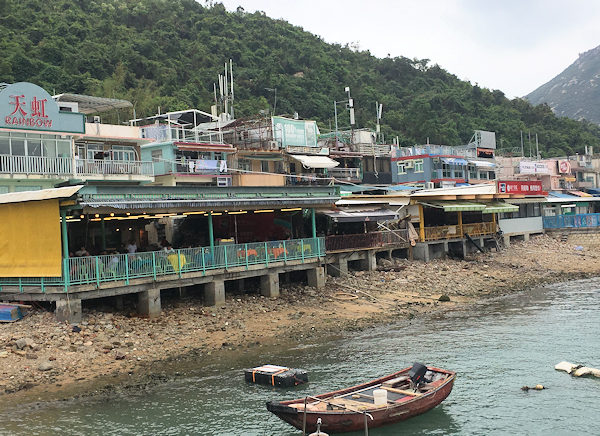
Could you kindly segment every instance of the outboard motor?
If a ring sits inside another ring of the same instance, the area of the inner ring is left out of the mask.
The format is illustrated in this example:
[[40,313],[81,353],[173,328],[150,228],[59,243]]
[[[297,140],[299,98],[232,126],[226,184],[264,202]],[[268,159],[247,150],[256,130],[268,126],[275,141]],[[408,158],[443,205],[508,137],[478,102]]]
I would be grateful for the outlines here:
[[408,375],[412,386],[415,391],[417,390],[420,384],[425,383],[430,381],[425,379],[425,375],[428,370],[426,366],[420,363],[415,362],[410,370],[409,369]]

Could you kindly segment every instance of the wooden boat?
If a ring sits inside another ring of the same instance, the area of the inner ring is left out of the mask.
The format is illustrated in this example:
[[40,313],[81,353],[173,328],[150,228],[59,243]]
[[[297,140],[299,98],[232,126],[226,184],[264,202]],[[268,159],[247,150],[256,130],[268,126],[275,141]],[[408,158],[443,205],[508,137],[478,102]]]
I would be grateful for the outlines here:
[[413,366],[392,374],[356,386],[311,397],[279,402],[267,402],[267,409],[286,422],[301,430],[316,431],[317,418],[321,418],[321,430],[333,433],[355,431],[396,423],[431,410],[443,401],[451,392],[456,375],[454,372],[415,363]]

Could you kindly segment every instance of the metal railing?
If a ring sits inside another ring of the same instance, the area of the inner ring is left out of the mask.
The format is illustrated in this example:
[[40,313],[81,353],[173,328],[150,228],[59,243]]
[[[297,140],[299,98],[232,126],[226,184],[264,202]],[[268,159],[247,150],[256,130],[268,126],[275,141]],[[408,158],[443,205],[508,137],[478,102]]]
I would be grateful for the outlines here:
[[462,233],[459,225],[452,225],[429,227],[425,227],[424,232],[425,239],[421,242],[447,239],[462,238],[465,233],[471,236],[479,236],[493,234],[497,231],[495,223],[491,222],[480,222],[482,223],[463,224],[462,229]]
[[31,156],[0,155],[0,173],[21,174],[40,174],[67,175],[72,174],[72,162],[70,157],[53,157]]
[[362,180],[361,169],[359,168],[332,168],[328,170],[328,174],[333,177],[340,179]]
[[588,214],[562,215],[541,217],[543,218],[543,228],[546,229],[571,228],[583,228],[600,227],[600,213],[592,213]]
[[359,234],[334,235],[325,237],[325,246],[327,251],[334,251],[356,249],[365,249],[408,244],[408,237],[406,229],[392,231],[374,232]]
[[66,292],[70,286],[81,285],[91,285],[95,288],[99,288],[101,284],[111,282],[124,282],[128,285],[132,279],[149,278],[155,280],[159,277],[171,276],[180,277],[184,274],[196,272],[206,273],[211,270],[226,270],[232,267],[248,267],[252,265],[263,265],[267,267],[274,262],[301,261],[325,256],[325,238],[308,238],[302,239],[259,242],[209,247],[202,247],[179,249],[168,252],[161,251],[68,258],[63,260],[63,277],[45,278],[0,278],[0,291],[3,286],[17,286],[20,292],[25,292],[24,288],[31,287],[41,288],[43,293],[47,287],[64,287]]
[[[72,164],[73,160],[71,157],[16,156],[14,155],[0,155],[0,173],[21,174],[33,174],[56,175],[66,176],[73,174]],[[75,167],[77,175],[142,175],[153,176],[154,172],[152,162],[140,161],[128,161],[95,159],[75,159]]]
[[227,166],[226,161],[222,160],[196,159],[180,159],[176,161],[154,158],[153,161],[155,175],[176,174],[174,173],[184,174],[213,175],[215,176],[227,175]]
[[154,176],[154,171],[152,162],[148,161],[128,161],[97,159],[76,159],[76,175],[98,175],[102,174],[107,175],[141,175]]

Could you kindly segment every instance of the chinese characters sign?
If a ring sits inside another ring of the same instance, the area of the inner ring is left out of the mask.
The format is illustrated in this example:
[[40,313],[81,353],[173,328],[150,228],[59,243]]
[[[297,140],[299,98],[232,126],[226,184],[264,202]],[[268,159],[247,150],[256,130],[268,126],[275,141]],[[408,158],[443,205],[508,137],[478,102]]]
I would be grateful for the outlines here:
[[542,181],[498,181],[498,193],[505,194],[533,195],[539,196],[546,195],[542,188]]
[[65,112],[60,112],[57,104],[43,88],[30,83],[22,82],[8,86],[0,92],[0,127],[6,128],[74,133],[85,133],[84,115],[79,113]]
[[550,172],[545,162],[519,161],[519,170],[520,174],[549,174]]

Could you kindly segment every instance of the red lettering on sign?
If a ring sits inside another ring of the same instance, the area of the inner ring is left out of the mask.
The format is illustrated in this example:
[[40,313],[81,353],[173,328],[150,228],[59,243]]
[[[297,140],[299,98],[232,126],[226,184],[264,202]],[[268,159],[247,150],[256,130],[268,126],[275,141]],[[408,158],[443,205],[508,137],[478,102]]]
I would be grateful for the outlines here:
[[9,97],[14,100],[8,103],[15,106],[15,107],[14,111],[9,115],[14,115],[18,110],[22,116],[26,116],[27,114],[23,108],[26,104],[24,95],[13,95],[9,96]]
[[45,105],[47,101],[47,99],[39,100],[35,97],[34,97],[31,103],[31,116],[38,116],[43,118],[47,118],[47,115],[45,113]]

